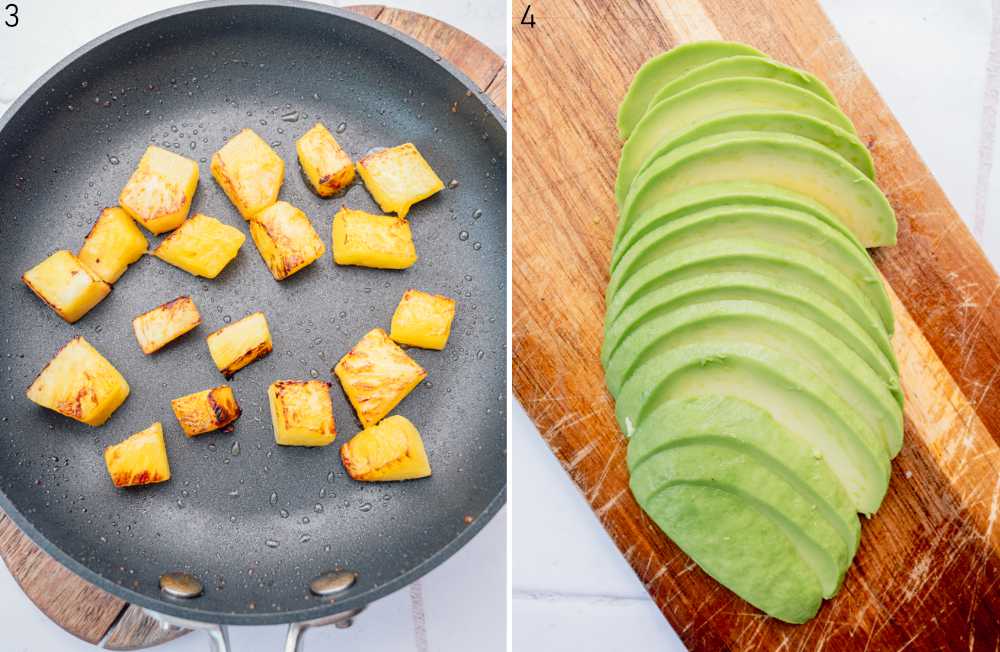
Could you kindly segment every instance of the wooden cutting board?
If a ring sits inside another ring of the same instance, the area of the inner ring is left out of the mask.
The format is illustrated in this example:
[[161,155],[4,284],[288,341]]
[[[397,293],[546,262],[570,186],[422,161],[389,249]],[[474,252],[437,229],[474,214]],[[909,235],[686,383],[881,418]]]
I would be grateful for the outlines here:
[[[606,0],[549,0],[532,5],[535,27],[521,24],[527,2],[513,1],[513,384],[516,395],[668,620],[691,650],[1000,650],[1000,280],[879,95],[818,6],[811,0],[665,0],[610,3]],[[616,216],[613,189],[620,145],[615,124],[617,106],[634,72],[648,58],[681,42],[718,38],[747,42],[781,61],[813,71],[829,85],[873,154],[880,184],[899,218],[899,245],[873,254],[891,290],[897,324],[895,342],[906,399],[904,448],[894,463],[889,494],[877,516],[863,524],[862,545],[840,593],[808,624],[793,627],[765,617],[704,574],[641,513],[628,490],[625,460],[626,440],[619,434],[599,363],[608,262]]]
[[[182,629],[164,629],[138,607],[131,605],[87,582],[64,567],[30,541],[0,510],[0,556],[29,599],[52,620],[72,635],[111,650],[135,650],[155,646],[189,632]],[[464,32],[445,23],[421,14],[377,5],[360,5],[345,8],[403,32],[435,51],[459,69],[484,91],[502,111],[506,108],[506,69],[503,60],[485,45]]]

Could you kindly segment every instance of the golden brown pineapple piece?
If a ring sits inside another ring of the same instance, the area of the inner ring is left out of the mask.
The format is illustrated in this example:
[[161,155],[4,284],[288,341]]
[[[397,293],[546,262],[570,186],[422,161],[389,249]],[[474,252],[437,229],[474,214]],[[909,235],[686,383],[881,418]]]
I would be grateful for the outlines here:
[[178,227],[187,217],[199,177],[198,165],[195,161],[156,146],[152,145],[147,148],[136,169],[119,196],[119,202],[123,209],[150,232],[160,234]]
[[435,194],[444,188],[444,184],[412,143],[407,143],[370,154],[357,161],[357,169],[370,193],[385,213],[395,212],[400,218],[405,217],[412,205]]
[[105,282],[112,284],[119,279],[129,265],[137,261],[148,250],[148,241],[131,217],[120,207],[111,207],[103,210],[85,240],[77,258]]
[[230,387],[223,385],[198,392],[170,401],[173,411],[184,432],[189,438],[226,427],[239,418],[242,412]]
[[334,217],[332,228],[332,242],[334,261],[340,265],[352,265],[388,269],[404,269],[413,265],[417,258],[409,224],[405,219],[384,215],[376,215],[343,207]]
[[275,202],[284,179],[284,163],[280,156],[258,135],[252,129],[243,129],[211,157],[211,172],[230,200],[245,219],[249,220],[257,213]]
[[276,443],[280,445],[293,446],[324,446],[330,444],[336,436],[336,432],[331,399],[329,392],[332,383],[317,380],[303,381],[286,380],[273,382],[268,390],[272,423]]
[[322,122],[317,122],[314,126],[299,138],[296,145],[299,162],[314,191],[321,197],[330,197],[351,183],[355,175],[354,165],[350,157],[340,146]]
[[43,369],[27,391],[27,397],[35,403],[69,417],[92,426],[102,425],[129,395],[129,386],[117,369],[82,337],[77,336],[68,342]]
[[417,430],[409,420],[399,415],[394,415],[358,433],[349,441],[341,447],[341,456],[344,467],[353,479],[363,481],[401,481],[431,476],[431,469],[422,440]]
[[104,456],[108,472],[115,486],[120,488],[164,482],[170,479],[170,469],[161,422],[155,422],[147,429],[134,434],[118,444],[107,447],[104,452]]
[[321,257],[325,252],[325,246],[313,227],[308,217],[300,210],[285,201],[278,201],[254,216],[249,225],[252,237],[264,261],[276,280],[283,280]]
[[337,364],[334,369],[363,427],[374,425],[386,415],[421,382],[426,375],[426,371],[389,338],[383,329],[377,328],[367,333]]
[[212,333],[206,339],[210,353],[217,367],[227,378],[231,378],[238,370],[267,355],[272,351],[272,341],[265,315],[260,311],[247,316]]
[[201,322],[200,314],[193,300],[188,296],[181,296],[140,315],[133,319],[133,328],[135,336],[143,352],[148,355],[160,349],[169,343],[198,326]]
[[390,337],[398,343],[428,349],[441,350],[445,348],[450,334],[451,326],[455,313],[455,301],[445,296],[426,293],[411,288],[405,292],[392,317]]
[[245,240],[245,236],[239,229],[223,223],[216,219],[199,213],[195,215],[169,236],[162,241],[151,254],[194,275],[210,278],[215,278],[236,255]]
[[85,265],[68,250],[59,250],[22,275],[22,281],[40,298],[62,318],[69,323],[76,322],[110,293],[111,287]]

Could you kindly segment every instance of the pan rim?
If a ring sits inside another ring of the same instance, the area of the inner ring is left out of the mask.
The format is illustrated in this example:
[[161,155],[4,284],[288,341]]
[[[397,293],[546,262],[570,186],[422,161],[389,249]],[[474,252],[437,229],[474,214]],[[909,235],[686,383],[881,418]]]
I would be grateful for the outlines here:
[[[164,597],[156,599],[114,582],[80,562],[44,536],[10,500],[0,487],[0,508],[31,541],[61,564],[82,578],[124,601],[159,613],[206,623],[248,626],[286,624],[317,619],[336,613],[362,607],[412,584],[448,559],[472,539],[506,504],[507,483],[506,474],[499,491],[481,512],[449,542],[413,568],[363,593],[348,593],[333,603],[321,603],[306,609],[267,613],[238,613],[213,611]],[[370,28],[394,38],[446,71],[467,89],[507,134],[506,117],[484,91],[449,61],[427,46],[394,28],[348,10],[304,0],[202,0],[196,2],[166,9],[134,19],[96,37],[66,55],[40,76],[14,100],[0,118],[0,134],[24,105],[53,78],[84,55],[119,36],[165,19],[209,9],[232,7],[275,7],[324,13]]]

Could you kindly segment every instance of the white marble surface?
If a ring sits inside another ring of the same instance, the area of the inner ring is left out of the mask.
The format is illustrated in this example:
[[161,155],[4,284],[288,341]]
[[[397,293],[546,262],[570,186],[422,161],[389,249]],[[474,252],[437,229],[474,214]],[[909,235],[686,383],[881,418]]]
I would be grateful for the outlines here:
[[[989,0],[821,0],[824,9],[907,133],[960,214],[975,232],[995,267],[1000,267],[1000,149],[995,130],[1000,74],[1000,16],[992,16]],[[513,508],[513,646],[518,651],[549,650],[652,649],[665,652],[685,649],[658,611],[577,490],[556,461],[519,405],[512,410]]]
[[[403,652],[462,652],[471,649],[493,652],[505,649],[507,604],[506,541],[507,512],[505,508],[463,549],[416,584],[373,604],[350,630],[318,629],[306,633],[306,650],[350,649],[387,650]],[[125,22],[159,10],[184,3],[173,0],[107,0],[80,2],[73,0],[19,0],[21,24],[17,29],[0,28],[0,113],[41,74],[67,54],[98,35]],[[0,649],[6,652],[81,652],[98,649],[72,637],[53,624],[25,598],[4,565],[0,564]],[[388,4],[434,16],[468,32],[502,55],[506,56],[506,4],[501,0],[394,0]],[[283,649],[284,627],[243,627],[230,630],[235,652],[268,652]],[[165,652],[204,652],[209,646],[202,634],[192,634],[155,649]],[[344,5],[352,2],[338,1],[329,4]]]

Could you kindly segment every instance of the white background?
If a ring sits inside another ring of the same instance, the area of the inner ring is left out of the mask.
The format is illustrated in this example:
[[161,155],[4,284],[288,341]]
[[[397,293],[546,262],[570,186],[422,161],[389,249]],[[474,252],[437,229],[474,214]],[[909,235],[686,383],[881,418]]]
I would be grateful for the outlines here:
[[[502,510],[464,549],[419,581],[419,587],[404,589],[370,606],[350,630],[312,629],[306,635],[306,652],[331,649],[406,652],[464,652],[471,649],[490,652],[506,649],[506,509]],[[21,24],[15,29],[0,28],[0,113],[39,76],[67,54],[93,38],[125,22],[183,2],[175,0],[16,0],[20,6]],[[55,627],[21,592],[4,565],[0,563],[0,650],[6,652],[82,652],[96,649]],[[464,30],[506,57],[506,4],[501,0],[394,0],[388,4],[425,13]],[[274,652],[282,649],[285,628],[281,627],[231,628],[231,645],[236,652]],[[164,652],[206,652],[208,640],[196,632],[155,649]],[[360,4],[364,1],[331,3],[336,5]]]
[[[972,228],[978,220],[982,226],[979,239],[995,267],[1000,268],[1000,150],[994,132],[1000,75],[1000,34],[988,0],[819,0],[828,15],[909,136],[961,216]],[[513,510],[513,643],[516,651],[652,650],[667,652],[685,649],[618,552],[579,493],[518,405],[512,410]],[[990,58],[991,26],[996,35]]]

